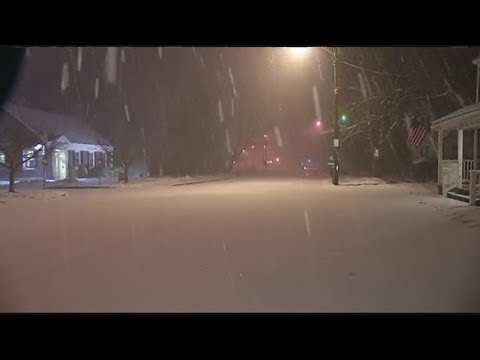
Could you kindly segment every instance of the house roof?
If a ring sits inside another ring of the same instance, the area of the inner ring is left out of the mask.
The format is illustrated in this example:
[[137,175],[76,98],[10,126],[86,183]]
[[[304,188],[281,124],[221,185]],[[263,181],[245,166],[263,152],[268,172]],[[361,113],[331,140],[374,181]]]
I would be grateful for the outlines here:
[[434,121],[431,125],[431,129],[435,130],[444,129],[457,129],[480,128],[480,102],[460,109],[446,115]]
[[103,138],[84,121],[72,116],[38,110],[12,104],[8,104],[3,107],[4,110],[20,122],[31,131],[40,137],[45,133],[52,134],[59,136],[65,136],[71,143],[94,144],[110,145],[108,141]]

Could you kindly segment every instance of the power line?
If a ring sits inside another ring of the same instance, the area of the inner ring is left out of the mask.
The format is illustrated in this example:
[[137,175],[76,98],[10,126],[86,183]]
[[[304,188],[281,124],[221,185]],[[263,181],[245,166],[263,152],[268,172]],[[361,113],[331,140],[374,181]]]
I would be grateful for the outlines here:
[[364,71],[376,74],[383,75],[398,77],[408,77],[409,75],[396,74],[384,72],[377,71],[369,69],[353,64],[349,63],[345,61],[340,61],[344,64],[350,66],[354,68],[360,69]]
[[[383,75],[399,77],[408,77],[408,75],[396,74],[386,72],[382,72],[374,70],[373,70],[357,65],[341,60],[340,62],[348,66],[362,70],[368,72],[376,74]],[[319,48],[327,52],[331,55],[333,55],[333,52],[324,47]]]

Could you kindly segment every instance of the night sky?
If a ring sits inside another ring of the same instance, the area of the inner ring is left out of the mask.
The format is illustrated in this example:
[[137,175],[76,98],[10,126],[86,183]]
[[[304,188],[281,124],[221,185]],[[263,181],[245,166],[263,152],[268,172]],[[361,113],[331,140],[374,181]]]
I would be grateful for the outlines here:
[[[327,137],[312,133],[311,129],[319,114],[323,129],[330,128],[333,110],[333,76],[331,48],[309,48],[304,57],[294,57],[287,48],[243,48],[185,47],[117,48],[107,57],[107,48],[32,48],[28,49],[23,70],[12,99],[16,103],[50,111],[79,115],[107,137],[123,128],[127,121],[136,131],[145,130],[152,175],[161,165],[168,174],[190,174],[222,171],[229,156],[226,145],[226,129],[229,133],[232,150],[244,144],[243,134],[248,133],[252,141],[278,124],[286,151],[295,158],[321,154],[320,159],[328,154]],[[384,96],[386,92],[395,87],[398,74],[409,74],[408,87],[421,94],[427,94],[433,110],[429,116],[435,118],[474,102],[476,69],[471,60],[480,55],[480,48],[362,48],[350,47],[341,50],[340,107],[343,112],[362,100],[365,91],[367,97]],[[315,107],[313,87],[318,93],[319,109]],[[367,78],[363,91],[359,73]],[[112,69],[106,58],[115,60],[116,68]],[[223,111],[223,123],[219,112],[220,106]]]

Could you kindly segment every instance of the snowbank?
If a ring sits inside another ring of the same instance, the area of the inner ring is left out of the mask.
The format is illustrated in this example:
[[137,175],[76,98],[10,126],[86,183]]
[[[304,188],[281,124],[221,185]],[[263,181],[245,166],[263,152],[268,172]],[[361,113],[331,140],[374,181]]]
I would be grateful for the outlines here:
[[40,190],[36,190],[32,189],[33,190],[12,193],[4,192],[0,192],[0,204],[5,204],[13,201],[32,200],[46,200],[61,199],[67,197],[68,193],[64,191]]

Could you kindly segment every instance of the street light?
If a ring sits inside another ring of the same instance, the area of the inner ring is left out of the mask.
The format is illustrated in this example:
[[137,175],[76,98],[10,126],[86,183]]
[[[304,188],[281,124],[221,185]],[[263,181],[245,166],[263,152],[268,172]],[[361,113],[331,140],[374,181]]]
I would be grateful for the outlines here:
[[316,126],[318,129],[321,125],[321,121],[316,121]]
[[[332,159],[332,181],[333,185],[338,185],[339,183],[339,121],[340,123],[339,114],[339,62],[338,58],[339,48],[335,47],[333,51],[333,60],[334,84],[333,88],[334,98],[334,113]],[[305,47],[290,47],[289,50],[292,56],[296,58],[303,58],[307,55],[309,48]],[[341,122],[346,124],[347,118],[342,116]],[[319,127],[317,120],[316,126]]]
[[303,58],[308,52],[309,48],[307,47],[290,47],[289,49],[293,57],[298,58]]

